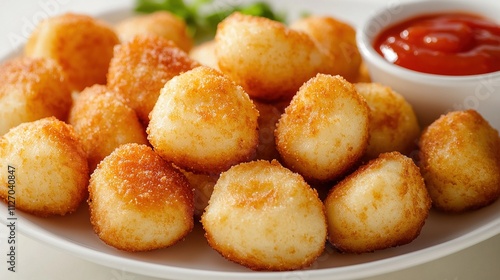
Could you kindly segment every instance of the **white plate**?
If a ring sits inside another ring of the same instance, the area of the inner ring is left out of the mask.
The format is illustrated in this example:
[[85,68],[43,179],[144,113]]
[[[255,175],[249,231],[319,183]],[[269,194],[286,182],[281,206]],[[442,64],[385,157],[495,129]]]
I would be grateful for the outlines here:
[[[183,241],[169,248],[143,253],[128,253],[117,250],[102,243],[94,233],[89,222],[89,217],[86,203],[77,212],[67,217],[40,218],[17,211],[17,224],[20,232],[48,244],[90,261],[117,269],[155,277],[173,279],[340,279],[349,279],[373,276],[398,270],[434,260],[478,243],[500,233],[500,200],[493,204],[480,210],[460,215],[447,215],[435,212],[431,213],[419,237],[410,244],[394,248],[361,255],[339,254],[328,246],[323,255],[307,270],[288,272],[254,272],[224,259],[206,244],[201,227],[197,225],[192,233]],[[286,8],[292,18],[297,17],[303,10],[315,14],[329,14],[358,26],[370,12],[383,5],[384,1],[360,1],[338,0],[293,1],[275,0],[270,2],[278,8]],[[122,2],[114,1],[116,5],[112,10],[96,15],[113,23],[131,14],[131,6],[123,7]],[[8,211],[5,203],[0,203],[0,212],[2,216]],[[229,5],[227,0],[216,1],[216,5]],[[6,217],[2,217],[1,222],[6,223]],[[499,129],[500,124],[493,124]]]

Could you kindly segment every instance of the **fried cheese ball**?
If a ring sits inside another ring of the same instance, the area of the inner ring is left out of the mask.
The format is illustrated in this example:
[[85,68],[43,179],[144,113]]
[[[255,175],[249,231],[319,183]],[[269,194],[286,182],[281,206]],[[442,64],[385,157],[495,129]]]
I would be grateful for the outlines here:
[[214,40],[209,41],[205,42],[193,47],[189,53],[189,55],[193,60],[197,61],[201,64],[218,70],[218,63],[217,58],[215,54],[215,50],[216,44]]
[[110,92],[104,85],[95,85],[85,89],[78,95],[70,112],[68,122],[73,126],[87,153],[90,171],[92,171],[96,168],[97,164],[119,146],[126,143],[131,143],[148,144],[145,130],[132,109],[126,105],[124,101],[114,93]]
[[397,152],[382,154],[359,169],[334,186],[324,201],[328,224],[328,238],[330,243],[342,252],[355,253],[363,253],[406,244],[414,240],[419,234],[428,216],[431,205],[431,201],[423,180],[418,168],[411,159]]
[[15,208],[39,216],[45,217],[59,215],[64,215],[74,212],[86,197],[89,173],[86,155],[81,144],[71,126],[53,117],[48,117],[31,122],[27,122],[13,128],[0,139],[0,166],[5,172],[0,172],[0,197],[8,202],[8,195],[13,195],[9,188],[8,179],[12,179],[15,190]]
[[299,173],[308,180],[315,181],[329,181],[337,178],[354,166],[363,155],[367,147],[369,136],[369,109],[365,101],[356,91],[353,85],[341,77],[323,74],[319,74],[303,85],[294,97],[277,124],[275,135],[277,148],[285,165],[294,171]]
[[120,42],[112,28],[102,21],[86,15],[68,13],[49,18],[41,22],[36,28],[27,41],[25,48],[25,54],[30,57],[48,57],[54,59],[60,64],[67,75],[71,90],[76,91],[82,91],[85,87],[97,84],[105,84],[109,63],[113,54],[113,47]]
[[167,81],[181,73],[190,70],[200,64],[193,60],[183,51],[170,41],[161,37],[150,35],[138,35],[132,39],[117,46],[114,51],[114,55],[110,63],[108,75],[108,88],[122,96],[130,107],[135,110],[141,122],[147,125],[149,121],[148,116],[157,101],[161,89]]
[[205,66],[201,66],[173,78],[162,88],[160,96],[151,114],[151,119],[147,129],[148,139],[156,151],[166,160],[172,162],[177,166],[188,171],[207,174],[219,173],[226,170],[234,164],[252,159],[258,144],[258,112],[249,97],[243,89],[218,71]]
[[70,89],[62,68],[53,60],[46,58],[15,58],[4,63],[0,67],[0,135],[6,134],[8,130],[22,123],[34,121],[42,118],[54,116],[59,119],[66,120],[72,101]]
[[307,267],[323,252],[327,235],[324,208],[315,190],[310,187],[299,174],[293,172],[283,167],[276,161],[271,162],[260,160],[251,162],[238,164],[222,174],[216,184],[208,205],[201,219],[209,245],[227,259],[255,270],[293,270]]
[[284,99],[291,99],[302,84],[319,73],[330,73],[333,66],[331,57],[326,53],[318,49],[312,38],[304,32],[290,29],[281,23],[265,18],[234,13],[221,22],[218,26],[215,38],[216,42],[215,52],[217,57],[219,69],[244,88],[252,98],[268,101]]
[[334,74],[342,76],[348,81],[355,82],[360,72],[361,56],[357,48],[356,39],[356,30],[349,24],[328,16],[309,16],[300,19],[292,24],[290,28],[303,31],[311,36],[318,46],[322,47],[324,51],[331,55],[334,67],[329,74]]
[[398,151],[406,155],[417,149],[417,143],[421,132],[419,123],[412,107],[404,98],[404,97],[390,88],[376,83],[356,83],[355,87],[357,91],[366,101],[370,109],[370,138],[366,153],[364,158],[371,159],[376,158],[380,154],[386,152]]
[[121,250],[128,251],[146,251],[170,246],[179,241],[191,231],[194,225],[193,216],[193,193],[185,177],[169,163],[164,161],[149,146],[133,143],[121,145],[116,149],[100,163],[90,178],[89,195],[90,218],[94,230],[101,240],[107,244]]
[[148,34],[156,35],[172,41],[181,49],[186,52],[189,52],[193,46],[193,40],[188,33],[186,23],[182,19],[167,11],[157,11],[149,14],[137,15],[126,19],[120,22],[115,26],[115,30],[122,42],[128,41],[132,39],[137,35]]
[[451,112],[442,116],[426,128],[422,134],[419,144],[420,148],[419,158],[421,171],[432,199],[434,207],[446,212],[462,212],[483,207],[497,200],[500,195],[500,140],[497,131],[477,112],[473,110]]

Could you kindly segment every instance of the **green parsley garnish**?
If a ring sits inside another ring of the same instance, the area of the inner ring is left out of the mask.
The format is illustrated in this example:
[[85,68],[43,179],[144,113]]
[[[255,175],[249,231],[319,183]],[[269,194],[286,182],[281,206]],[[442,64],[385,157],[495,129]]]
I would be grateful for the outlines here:
[[162,10],[168,11],[182,18],[186,23],[190,33],[196,41],[202,41],[210,38],[214,36],[218,23],[231,14],[237,11],[244,14],[265,17],[277,21],[284,22],[285,18],[284,14],[277,13],[273,11],[269,4],[262,2],[257,2],[245,5],[231,5],[226,2],[223,4],[218,4],[211,0],[195,0],[186,2],[182,0],[136,0],[135,12],[150,13]]

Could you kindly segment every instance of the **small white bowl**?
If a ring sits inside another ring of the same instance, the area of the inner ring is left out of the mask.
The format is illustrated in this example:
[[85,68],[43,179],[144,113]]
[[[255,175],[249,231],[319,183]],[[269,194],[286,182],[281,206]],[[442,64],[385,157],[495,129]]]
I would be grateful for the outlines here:
[[500,131],[500,71],[487,74],[462,76],[452,76],[429,74],[413,71],[391,63],[384,59],[373,47],[373,41],[380,32],[390,26],[405,20],[419,15],[443,12],[455,12],[459,11],[477,14],[498,22],[500,11],[500,4],[484,3],[486,1],[439,1],[399,2],[388,3],[384,9],[378,11],[368,18],[357,31],[357,42],[359,50],[364,60],[373,81],[389,86],[394,90],[404,96],[413,106],[422,126],[428,125],[442,114],[451,111],[470,109],[475,109],[493,126]]

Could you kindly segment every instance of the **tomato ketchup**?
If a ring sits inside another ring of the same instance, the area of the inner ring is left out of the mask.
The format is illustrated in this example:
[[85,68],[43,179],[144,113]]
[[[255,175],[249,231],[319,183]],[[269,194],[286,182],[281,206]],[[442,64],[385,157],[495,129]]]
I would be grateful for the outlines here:
[[500,25],[477,15],[465,13],[441,13],[439,14],[431,14],[415,17],[395,25],[381,32],[374,42],[374,46],[378,53],[390,62],[408,69],[426,73],[445,75],[473,75],[500,71]]

